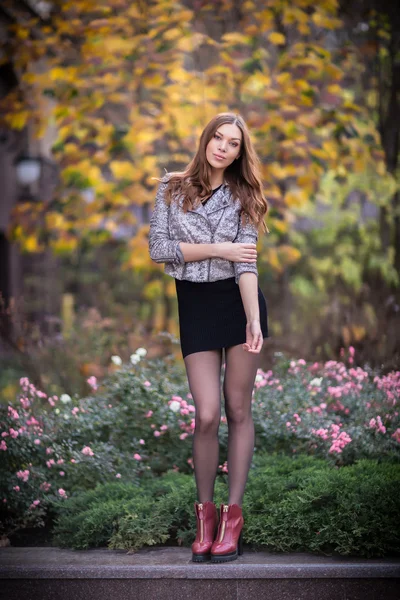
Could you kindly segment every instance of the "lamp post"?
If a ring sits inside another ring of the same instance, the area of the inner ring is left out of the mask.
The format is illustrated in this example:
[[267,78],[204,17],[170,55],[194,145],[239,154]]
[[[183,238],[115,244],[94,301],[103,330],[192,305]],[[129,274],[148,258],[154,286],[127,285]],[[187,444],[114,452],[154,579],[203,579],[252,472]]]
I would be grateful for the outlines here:
[[[49,187],[57,183],[58,179],[58,166],[54,162],[47,158],[42,156],[32,156],[21,154],[14,161],[17,182],[21,188],[20,200],[35,202],[41,196],[46,194]],[[31,192],[34,186],[36,193]]]

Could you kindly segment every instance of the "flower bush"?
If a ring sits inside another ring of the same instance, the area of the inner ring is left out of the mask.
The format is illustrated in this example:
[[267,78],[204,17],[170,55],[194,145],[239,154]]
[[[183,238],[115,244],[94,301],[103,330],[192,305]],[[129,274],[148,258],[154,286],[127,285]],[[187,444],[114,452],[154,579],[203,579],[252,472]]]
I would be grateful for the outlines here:
[[[0,508],[1,534],[6,535],[29,526],[43,526],[46,515],[79,492],[117,480],[137,486],[158,477],[170,470],[191,475],[193,468],[191,439],[195,426],[195,408],[183,367],[172,355],[163,359],[146,359],[146,349],[139,347],[126,364],[118,355],[113,355],[111,373],[100,382],[93,374],[86,380],[93,393],[83,398],[63,394],[50,396],[38,389],[25,377],[20,378],[20,391],[15,401],[0,408]],[[400,456],[400,426],[399,419],[400,371],[381,375],[354,365],[354,349],[342,352],[342,361],[308,364],[303,359],[295,360],[279,357],[273,370],[257,372],[252,402],[256,434],[255,454],[278,452],[291,456],[303,453],[324,459],[332,466],[350,465],[363,458],[375,458],[397,463]],[[227,421],[224,412],[221,417],[219,477],[225,478],[227,471]]]
[[380,376],[368,368],[353,367],[354,349],[349,347],[347,359],[342,349],[343,361],[332,361],[307,365],[303,359],[282,361],[279,368],[280,373],[258,370],[253,393],[253,417],[255,422],[257,446],[265,451],[284,450],[288,453],[303,452],[320,456],[337,465],[351,464],[356,460],[363,457],[400,460],[400,420],[399,416],[400,372],[393,372]]

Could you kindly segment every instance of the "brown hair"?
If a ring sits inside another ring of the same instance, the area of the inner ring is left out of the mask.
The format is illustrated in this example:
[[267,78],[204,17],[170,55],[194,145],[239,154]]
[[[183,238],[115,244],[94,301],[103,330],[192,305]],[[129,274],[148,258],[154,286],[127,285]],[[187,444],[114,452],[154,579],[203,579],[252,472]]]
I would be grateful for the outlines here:
[[242,133],[240,156],[224,170],[224,178],[229,185],[234,199],[238,197],[242,206],[242,219],[244,223],[247,217],[258,229],[261,224],[265,232],[270,232],[264,221],[264,216],[268,210],[268,204],[263,194],[260,171],[260,161],[253,146],[246,123],[241,115],[229,112],[222,112],[211,119],[204,129],[200,137],[199,146],[195,155],[183,172],[174,172],[170,174],[165,194],[165,201],[169,204],[175,195],[183,195],[182,209],[186,212],[189,208],[193,209],[199,202],[209,197],[212,192],[210,181],[211,167],[206,159],[206,148],[210,140],[220,126],[226,123],[237,125]]

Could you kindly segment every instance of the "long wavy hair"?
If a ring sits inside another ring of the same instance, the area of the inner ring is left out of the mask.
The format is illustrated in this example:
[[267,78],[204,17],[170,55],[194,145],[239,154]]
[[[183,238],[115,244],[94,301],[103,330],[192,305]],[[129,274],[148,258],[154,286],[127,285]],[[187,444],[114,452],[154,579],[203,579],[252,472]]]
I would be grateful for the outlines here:
[[211,196],[212,190],[210,182],[210,177],[212,168],[206,158],[206,147],[218,128],[224,124],[235,124],[240,128],[242,135],[240,154],[239,158],[233,161],[224,171],[224,178],[229,186],[234,200],[238,198],[242,206],[242,222],[245,223],[249,220],[258,228],[262,226],[264,232],[270,232],[264,221],[264,217],[268,210],[268,205],[262,191],[262,185],[260,171],[260,161],[253,146],[246,123],[241,115],[229,112],[222,112],[213,117],[205,127],[200,137],[199,146],[195,155],[183,172],[173,172],[168,174],[169,179],[164,198],[168,205],[179,196],[183,196],[182,207],[184,211],[195,208],[198,204]]

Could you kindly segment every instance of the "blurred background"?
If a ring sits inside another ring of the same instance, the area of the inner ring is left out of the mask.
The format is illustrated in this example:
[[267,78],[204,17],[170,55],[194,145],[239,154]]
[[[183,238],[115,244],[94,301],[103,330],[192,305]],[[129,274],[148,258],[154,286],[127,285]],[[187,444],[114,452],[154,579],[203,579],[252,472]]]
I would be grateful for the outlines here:
[[268,303],[270,338],[263,343],[262,367],[267,369],[277,354],[312,360],[337,360],[342,348],[355,347],[357,362],[387,372],[400,366],[400,204],[399,185],[400,97],[400,13],[396,2],[388,0],[265,0],[261,1],[83,0],[63,1],[3,0],[0,7],[0,394],[4,401],[16,397],[17,377],[26,375],[43,389],[52,382],[67,393],[85,393],[87,376],[104,376],[114,354],[126,360],[137,347],[147,348],[149,358],[173,353],[182,362],[178,339],[178,320],[174,281],[149,259],[147,235],[158,180],[166,171],[183,169],[195,153],[201,131],[212,116],[221,111],[239,112],[246,120],[262,164],[264,192],[270,206],[266,219],[271,234],[259,235],[259,282]]

